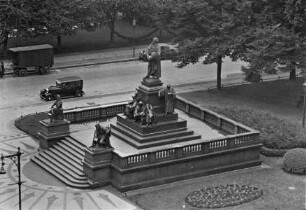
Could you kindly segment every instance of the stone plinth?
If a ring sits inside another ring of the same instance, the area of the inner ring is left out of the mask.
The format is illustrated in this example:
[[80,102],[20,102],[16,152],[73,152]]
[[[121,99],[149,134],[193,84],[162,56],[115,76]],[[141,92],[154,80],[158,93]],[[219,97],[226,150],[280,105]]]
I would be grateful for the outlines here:
[[113,148],[85,148],[85,155],[83,163],[83,170],[88,179],[89,183],[93,186],[91,187],[103,186],[110,183],[111,181],[111,168],[112,154]]
[[163,83],[159,80],[161,79],[153,78],[144,78],[141,83],[141,85],[137,88],[138,96],[143,102],[144,104],[148,103],[152,105],[156,113],[164,113],[165,111],[165,106],[163,100],[159,98],[158,93],[163,87]]
[[70,132],[69,130],[69,126],[70,122],[69,121],[65,119],[63,120],[59,120],[51,122],[48,118],[47,120],[44,120],[40,121],[40,132],[37,133],[38,136],[40,141],[40,148],[47,149],[54,144],[63,138],[69,136]]

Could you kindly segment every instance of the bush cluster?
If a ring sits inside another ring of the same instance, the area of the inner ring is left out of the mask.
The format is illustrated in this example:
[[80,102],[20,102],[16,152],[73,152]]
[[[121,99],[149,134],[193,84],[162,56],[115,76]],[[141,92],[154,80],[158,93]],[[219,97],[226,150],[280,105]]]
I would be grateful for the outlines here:
[[260,138],[263,142],[264,146],[271,149],[289,149],[306,146],[306,132],[301,129],[300,130],[300,126],[275,116],[267,112],[250,109],[239,109],[232,107],[226,108],[222,108],[212,107],[211,109],[220,114],[227,116],[227,117],[259,131],[260,133]]
[[283,159],[283,164],[282,168],[286,171],[290,173],[297,174],[306,174],[306,149],[300,148],[294,148],[296,149],[292,149],[286,152]]

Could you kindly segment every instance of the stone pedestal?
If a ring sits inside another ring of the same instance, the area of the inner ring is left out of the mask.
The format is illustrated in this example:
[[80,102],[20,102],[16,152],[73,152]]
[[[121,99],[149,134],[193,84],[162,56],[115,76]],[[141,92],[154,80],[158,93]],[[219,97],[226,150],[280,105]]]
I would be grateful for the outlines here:
[[40,121],[40,132],[37,133],[38,136],[40,141],[40,148],[45,149],[47,149],[54,144],[65,137],[69,136],[70,132],[69,130],[69,126],[70,122],[68,120],[64,119],[65,120],[60,120],[52,121],[52,122],[48,119],[46,120],[44,120]]
[[159,98],[158,94],[161,89],[163,89],[163,84],[160,79],[154,78],[145,78],[141,81],[141,85],[137,88],[138,96],[142,101],[144,104],[148,103],[152,105],[156,113],[164,113],[165,111],[165,105],[164,100]]
[[115,149],[111,148],[85,148],[85,155],[83,163],[83,170],[88,180],[92,187],[103,186],[111,183],[111,165],[113,153],[111,152]]

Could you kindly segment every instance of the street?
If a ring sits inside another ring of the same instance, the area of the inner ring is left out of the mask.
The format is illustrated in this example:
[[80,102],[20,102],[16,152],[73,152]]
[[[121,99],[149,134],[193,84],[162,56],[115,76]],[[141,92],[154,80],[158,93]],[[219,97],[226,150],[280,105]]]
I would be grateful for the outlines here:
[[[113,93],[117,93],[134,91],[136,87],[140,84],[141,79],[146,75],[147,63],[140,61],[132,61],[132,62],[98,65],[83,67],[71,68],[59,70],[55,69],[46,75],[30,75],[26,77],[15,77],[11,76],[1,80],[0,83],[0,92],[1,100],[0,109],[4,109],[16,107],[34,106],[53,103],[51,102],[46,102],[40,99],[39,94],[40,90],[51,85],[55,85],[56,78],[75,75],[80,76],[84,81],[84,87],[85,95],[81,98],[67,99],[70,100],[86,100],[86,98],[90,98],[97,97]],[[199,63],[194,65],[190,65],[182,69],[176,69],[175,64],[168,61],[162,61],[162,75],[161,80],[166,84],[170,84],[175,85],[214,80],[216,79],[216,65],[204,65]],[[226,59],[223,65],[223,72],[222,76],[225,77],[230,74],[235,74],[240,73],[241,62],[232,62],[228,59]]]

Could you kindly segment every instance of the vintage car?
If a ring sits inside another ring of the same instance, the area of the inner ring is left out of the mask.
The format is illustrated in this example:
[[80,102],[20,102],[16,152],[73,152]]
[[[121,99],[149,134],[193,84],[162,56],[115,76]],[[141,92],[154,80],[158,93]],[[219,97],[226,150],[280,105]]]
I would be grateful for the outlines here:
[[10,48],[9,50],[12,62],[12,67],[15,75],[20,76],[25,76],[29,74],[30,73],[35,73],[44,74],[48,73],[50,69],[54,63],[53,48],[54,47],[48,44],[44,44],[42,45],[37,45],[21,47]]
[[40,91],[40,97],[43,99],[48,101],[56,99],[56,95],[58,94],[59,95],[63,98],[68,97],[80,97],[84,95],[83,86],[83,81],[80,77],[76,76],[66,76],[68,77],[58,78],[56,81],[56,85],[54,86],[50,86],[47,88]]

